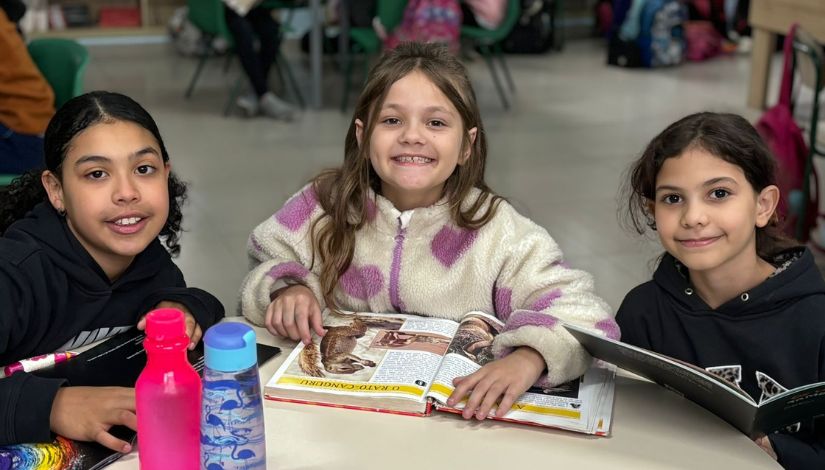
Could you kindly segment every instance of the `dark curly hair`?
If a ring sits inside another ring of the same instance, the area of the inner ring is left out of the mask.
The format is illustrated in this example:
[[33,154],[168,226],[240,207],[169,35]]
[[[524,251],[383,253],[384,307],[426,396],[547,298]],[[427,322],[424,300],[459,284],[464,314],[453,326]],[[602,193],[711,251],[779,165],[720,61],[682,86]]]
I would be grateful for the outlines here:
[[[45,167],[28,172],[15,179],[5,190],[0,199],[0,233],[2,233],[15,221],[21,218],[37,204],[48,200],[46,192],[41,182],[41,175],[46,169],[54,174],[58,179],[62,178],[62,165],[69,147],[75,136],[94,124],[121,121],[132,122],[149,131],[159,143],[163,162],[169,162],[169,156],[156,123],[145,109],[133,99],[121,94],[104,91],[94,91],[71,99],[58,110],[49,123],[44,138],[44,147]],[[179,241],[181,229],[182,213],[181,208],[186,199],[186,185],[171,172],[168,179],[169,201],[169,214],[166,222],[159,234],[171,255],[176,256],[180,251]]]

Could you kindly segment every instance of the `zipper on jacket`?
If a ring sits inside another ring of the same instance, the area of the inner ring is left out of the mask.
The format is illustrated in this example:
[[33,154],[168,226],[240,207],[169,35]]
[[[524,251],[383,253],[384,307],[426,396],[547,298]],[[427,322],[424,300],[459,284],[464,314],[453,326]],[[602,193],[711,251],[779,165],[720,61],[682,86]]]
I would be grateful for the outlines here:
[[404,312],[406,309],[404,304],[400,297],[400,273],[402,252],[408,225],[413,211],[404,211],[398,218],[398,227],[397,232],[394,238],[395,243],[393,251],[393,256],[390,271],[389,293],[391,304],[397,312]]

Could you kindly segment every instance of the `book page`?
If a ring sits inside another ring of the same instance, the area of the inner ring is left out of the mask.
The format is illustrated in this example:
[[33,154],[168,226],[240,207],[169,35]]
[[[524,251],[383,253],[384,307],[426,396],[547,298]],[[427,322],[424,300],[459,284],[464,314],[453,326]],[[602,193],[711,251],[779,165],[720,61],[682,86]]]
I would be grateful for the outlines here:
[[471,312],[464,316],[456,332],[431,388],[430,396],[444,403],[454,389],[453,384],[453,379],[471,374],[487,363],[493,360],[492,345],[495,338],[504,327],[503,323],[493,316],[480,312]]
[[278,389],[322,392],[337,395],[407,398],[422,401],[458,326],[455,321],[399,314],[381,314],[360,313],[343,315],[327,311],[324,322],[328,331],[321,340],[314,335],[312,345],[299,345],[267,384],[267,392],[278,397]]
[[[551,426],[583,432],[597,433],[599,423],[603,434],[608,434],[612,409],[613,388],[604,385],[613,385],[613,372],[607,368],[593,368],[581,378],[552,388],[532,387],[520,397],[502,419],[546,426]],[[445,403],[454,390],[453,379],[471,374],[493,359],[492,350],[493,339],[503,329],[503,325],[498,319],[479,312],[472,312],[462,320],[428,395],[439,403],[435,406],[440,410],[457,412],[464,409],[466,398],[453,408],[447,407]],[[490,413],[491,418],[495,412],[495,407]]]

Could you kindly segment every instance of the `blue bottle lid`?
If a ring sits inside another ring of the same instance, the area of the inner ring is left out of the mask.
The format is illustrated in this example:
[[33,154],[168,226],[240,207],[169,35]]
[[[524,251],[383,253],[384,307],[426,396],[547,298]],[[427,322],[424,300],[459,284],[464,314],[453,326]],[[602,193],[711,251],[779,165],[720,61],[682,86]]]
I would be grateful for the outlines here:
[[235,322],[223,322],[210,327],[204,336],[205,354],[205,366],[210,369],[223,372],[234,372],[244,370],[257,364],[256,336],[254,330],[246,324]]

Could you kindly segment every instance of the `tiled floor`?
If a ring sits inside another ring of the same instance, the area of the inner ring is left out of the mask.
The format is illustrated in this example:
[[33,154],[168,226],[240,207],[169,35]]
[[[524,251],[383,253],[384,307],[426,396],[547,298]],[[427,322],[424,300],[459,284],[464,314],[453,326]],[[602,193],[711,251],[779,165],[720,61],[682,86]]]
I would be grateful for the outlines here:
[[[628,289],[648,279],[658,246],[622,230],[617,221],[617,193],[625,169],[650,139],[672,121],[688,113],[703,110],[737,112],[754,121],[758,113],[745,107],[749,61],[743,56],[719,58],[709,62],[656,71],[636,71],[605,67],[602,43],[586,40],[570,42],[562,53],[508,58],[518,89],[511,112],[503,112],[486,67],[479,59],[468,65],[481,105],[490,147],[487,179],[492,188],[509,198],[521,211],[547,228],[561,246],[572,265],[588,270],[596,276],[597,292],[616,309]],[[189,205],[185,208],[183,250],[178,261],[190,284],[212,291],[223,301],[229,314],[236,312],[237,290],[247,268],[245,245],[249,232],[322,167],[336,165],[342,158],[344,137],[350,116],[338,112],[341,81],[330,62],[325,69],[326,107],[320,111],[305,111],[292,123],[224,116],[220,115],[230,87],[240,72],[237,63],[224,75],[222,59],[212,60],[191,100],[183,100],[183,93],[195,65],[194,59],[178,57],[167,44],[144,46],[93,46],[86,80],[86,89],[106,89],[127,93],[143,104],[156,117],[177,173],[191,183]],[[305,58],[296,51],[290,55],[301,83],[308,83]]]

